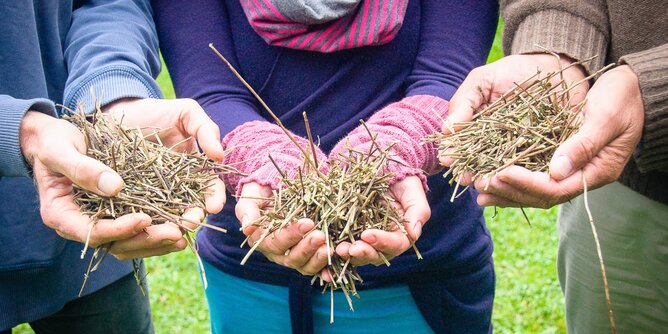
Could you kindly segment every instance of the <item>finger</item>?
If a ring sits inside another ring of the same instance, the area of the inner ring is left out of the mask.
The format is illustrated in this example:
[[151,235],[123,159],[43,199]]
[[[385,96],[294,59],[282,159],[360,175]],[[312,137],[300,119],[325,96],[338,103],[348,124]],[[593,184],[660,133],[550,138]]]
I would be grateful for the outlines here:
[[316,251],[314,255],[309,258],[309,259],[302,267],[298,268],[299,272],[305,275],[314,275],[319,273],[326,269],[328,262],[328,249],[326,245],[321,245]]
[[320,271],[320,275],[319,273],[321,279],[326,282],[332,282],[333,278],[333,276],[329,268],[327,267],[326,267]]
[[352,264],[358,266],[369,264],[379,265],[383,263],[382,259],[375,248],[369,244],[363,241],[357,241],[353,242],[349,249],[349,253],[351,257],[350,262]]
[[350,258],[350,254],[349,251],[350,247],[352,244],[350,242],[344,241],[335,246],[335,253],[344,259],[346,259]]
[[[300,220],[272,233],[272,234],[264,239],[258,247],[258,249],[264,253],[270,253],[278,255],[282,255],[289,249],[296,245],[301,241],[303,241],[305,235],[313,229],[314,223],[309,219],[300,219]],[[255,237],[259,238],[259,235],[255,235],[253,239],[254,243],[257,239]]]
[[495,206],[495,207],[504,208],[511,207],[516,208],[523,207],[527,207],[527,205],[523,205],[519,203],[509,200],[503,197],[491,194],[479,194],[477,198],[477,204],[484,207]]
[[116,254],[130,253],[161,248],[165,248],[167,246],[173,246],[181,241],[185,242],[182,232],[178,226],[172,223],[163,223],[165,224],[152,225],[146,228],[143,233],[140,233],[128,239],[118,240],[114,242],[110,250],[111,253]]
[[266,187],[261,186],[255,182],[251,182],[242,186],[241,194],[235,207],[235,214],[237,218],[241,223],[241,227],[244,234],[248,236],[256,231],[257,227],[251,225],[251,223],[257,220],[261,215],[260,209],[267,205],[266,201],[259,198],[270,196],[271,190]]
[[185,106],[182,115],[182,124],[187,133],[195,137],[200,147],[208,157],[215,161],[222,161],[224,158],[224,150],[222,147],[220,137],[220,131],[217,125],[211,120],[198,103],[190,99],[182,99]]
[[450,134],[457,130],[455,123],[470,121],[475,110],[481,107],[491,96],[493,85],[486,73],[490,68],[487,66],[482,66],[471,71],[464,81],[459,87],[453,96],[449,103],[449,107],[448,115],[442,130],[446,134]]
[[[325,234],[321,231],[313,231],[284,253],[285,255],[281,256],[281,262],[284,266],[297,269],[305,265],[313,255],[314,256],[319,247],[323,246],[325,241]],[[318,268],[319,271],[322,268]]]
[[181,251],[187,247],[187,243],[184,239],[178,242],[171,245],[152,249],[145,249],[134,251],[122,253],[114,253],[110,252],[114,257],[120,260],[126,260],[138,258],[145,258],[155,256],[165,255],[174,252]]
[[412,176],[406,178],[392,186],[393,193],[397,196],[396,199],[404,211],[403,217],[406,222],[405,225],[408,235],[412,240],[416,240],[420,237],[422,229],[422,225],[431,217],[431,212],[421,180],[417,177]]
[[[90,232],[90,240],[89,245],[93,247],[114,241],[130,238],[139,234],[151,224],[151,219],[148,215],[141,213],[134,213],[125,215],[113,220],[107,219],[101,219],[94,223],[93,228]],[[66,234],[72,235],[76,235],[79,241],[84,242],[88,239],[88,232],[91,225],[77,226],[71,224],[65,223],[61,225],[67,230]]]
[[564,202],[580,194],[582,190],[582,181],[577,177],[573,176],[561,181],[557,181],[551,178],[548,174],[541,172],[533,172],[518,166],[510,166],[497,174],[496,176],[476,181],[476,188],[483,194],[492,195],[496,197],[488,196],[482,196],[478,198],[478,203],[485,206],[497,204],[497,197],[501,197],[513,203],[506,203],[502,201],[498,201],[499,206],[517,206],[543,208],[545,209]]
[[[410,247],[411,243],[406,235],[403,234],[400,230],[392,231],[385,231],[374,229],[365,230],[361,235],[361,239],[367,244],[373,247],[377,251],[383,253],[389,259],[401,254]],[[349,252],[350,252],[351,256],[355,256],[353,252],[354,243]]]
[[225,204],[226,200],[225,187],[223,181],[219,178],[215,178],[207,183],[208,186],[207,191],[209,192],[205,197],[205,203],[206,211],[211,214],[215,214],[220,212],[223,208]]
[[200,224],[204,220],[205,216],[204,210],[200,208],[195,207],[186,210],[182,216],[183,219],[179,221],[180,226],[187,231],[194,231]]

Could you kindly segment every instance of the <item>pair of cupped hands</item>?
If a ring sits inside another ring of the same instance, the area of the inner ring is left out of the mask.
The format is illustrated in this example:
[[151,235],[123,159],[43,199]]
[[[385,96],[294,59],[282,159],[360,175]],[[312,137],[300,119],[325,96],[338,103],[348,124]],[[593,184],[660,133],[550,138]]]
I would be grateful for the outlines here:
[[[408,175],[404,177],[391,179],[388,194],[394,201],[390,203],[403,218],[406,235],[399,229],[388,231],[377,229],[368,229],[362,232],[359,240],[352,242],[345,241],[340,243],[333,249],[327,246],[325,232],[319,228],[315,228],[315,223],[311,219],[301,218],[261,240],[262,236],[266,231],[251,224],[261,216],[261,211],[270,207],[272,203],[269,199],[273,197],[273,187],[267,184],[266,180],[252,181],[241,185],[239,200],[235,208],[235,213],[242,225],[242,232],[248,236],[248,244],[253,245],[261,239],[256,249],[263,253],[269,260],[286,267],[292,268],[305,275],[315,275],[319,273],[321,278],[329,281],[332,277],[326,268],[329,258],[335,253],[345,259],[350,259],[350,263],[357,266],[369,264],[379,265],[384,263],[383,257],[389,260],[399,255],[412,246],[412,240],[420,238],[423,224],[430,218],[431,212],[426,197],[422,181],[418,176]],[[339,163],[337,154],[346,154],[340,150],[344,145],[345,139],[329,154],[335,159],[334,163]],[[326,155],[316,148],[319,166],[327,166]],[[294,175],[296,170],[282,171]],[[291,165],[293,169],[299,166]]]
[[[478,204],[486,206],[547,208],[571,199],[583,192],[582,173],[591,189],[615,181],[635,151],[641,136],[644,122],[644,110],[637,76],[628,65],[623,65],[610,70],[599,77],[591,88],[586,82],[574,91],[574,103],[586,98],[583,122],[580,131],[557,149],[551,162],[549,173],[532,172],[517,166],[512,166],[493,176],[491,180],[479,179],[473,184],[479,191]],[[113,196],[123,188],[123,180],[110,168],[85,155],[86,147],[83,135],[70,123],[36,111],[28,111],[21,122],[19,139],[23,155],[32,167],[40,198],[40,211],[45,224],[67,239],[85,242],[90,228],[90,218],[81,213],[73,198],[73,183],[103,196]],[[123,99],[106,106],[104,110],[130,127],[161,127],[169,130],[161,132],[161,141],[168,146],[192,137],[174,149],[190,150],[198,146],[210,159],[223,162],[224,153],[218,128],[194,100]],[[544,72],[559,71],[559,65],[551,54],[513,55],[473,70],[450,101],[449,112],[443,131],[447,134],[452,124],[470,120],[475,110],[499,96],[540,69]],[[91,247],[112,242],[110,253],[120,259],[126,259],[166,254],[187,247],[180,227],[170,223],[151,226],[151,217],[137,212],[111,220],[100,220],[93,227],[89,241]],[[327,256],[323,232],[313,229],[313,221],[301,218],[273,238],[267,238],[258,247],[270,260],[307,274],[316,274],[325,267]],[[409,238],[398,231],[392,232],[368,230],[353,244],[340,244],[335,251],[357,265],[380,263],[379,251],[389,259],[410,248]],[[401,179],[392,185],[390,191],[405,219],[407,231],[412,240],[417,240],[430,213],[421,179],[412,175]],[[252,197],[271,197],[271,188],[258,182],[248,182],[241,189],[241,197],[235,210],[245,234],[249,235],[251,244],[258,240],[262,232],[248,224],[258,216],[265,203]],[[203,220],[205,212],[218,213],[225,203],[225,186],[221,180],[215,180],[211,186],[213,192],[206,198],[206,208],[189,210],[184,216],[192,220]],[[574,66],[564,73],[567,81],[575,83],[586,76],[582,66]],[[447,167],[453,162],[445,159],[440,162]],[[563,57],[562,66],[569,64],[569,59]]]

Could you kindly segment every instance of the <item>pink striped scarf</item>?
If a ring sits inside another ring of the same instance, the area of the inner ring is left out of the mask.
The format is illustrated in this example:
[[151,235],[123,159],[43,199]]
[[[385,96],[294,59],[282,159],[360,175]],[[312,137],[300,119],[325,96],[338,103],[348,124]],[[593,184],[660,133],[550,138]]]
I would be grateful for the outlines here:
[[379,45],[387,43],[395,37],[402,25],[408,0],[240,0],[245,14],[253,29],[270,45],[302,50],[316,51],[325,53],[372,45]]

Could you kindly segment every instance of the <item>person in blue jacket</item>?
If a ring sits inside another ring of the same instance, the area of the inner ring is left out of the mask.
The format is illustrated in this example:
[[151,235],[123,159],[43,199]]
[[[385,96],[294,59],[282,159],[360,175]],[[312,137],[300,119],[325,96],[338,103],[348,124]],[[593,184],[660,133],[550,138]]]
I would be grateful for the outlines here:
[[[192,136],[190,147],[196,143],[212,159],[221,160],[223,155],[218,128],[193,100],[160,100],[162,94],[154,79],[160,71],[157,37],[148,1],[76,1],[72,0],[50,1],[2,1],[0,28],[0,151],[0,304],[0,334],[10,333],[13,326],[28,322],[36,333],[153,333],[148,297],[142,294],[132,274],[132,263],[128,259],[164,254],[185,248],[186,243],[179,228],[173,224],[151,225],[151,218],[144,214],[129,214],[113,220],[100,220],[93,229],[90,238],[90,246],[113,242],[110,253],[88,281],[82,297],[78,297],[90,255],[82,260],[80,256],[91,219],[81,214],[72,197],[73,183],[107,197],[118,193],[124,184],[120,176],[98,161],[84,155],[86,149],[83,135],[65,120],[58,119],[59,113],[54,103],[60,103],[73,110],[80,104],[89,113],[98,102],[105,111],[115,115],[123,113],[123,122],[129,126],[154,126],[172,129],[161,134],[167,145]],[[206,211],[219,212],[224,202],[223,185],[219,182],[213,195],[207,199]]]

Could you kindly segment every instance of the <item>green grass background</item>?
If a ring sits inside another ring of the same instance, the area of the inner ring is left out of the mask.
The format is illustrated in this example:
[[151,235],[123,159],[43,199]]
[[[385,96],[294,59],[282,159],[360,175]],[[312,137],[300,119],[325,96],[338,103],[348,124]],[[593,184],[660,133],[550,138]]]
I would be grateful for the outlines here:
[[[563,306],[563,298],[557,279],[555,264],[556,259],[557,235],[555,226],[556,218],[556,208],[549,210],[527,209],[527,214],[531,222],[531,227],[527,224],[519,209],[499,209],[495,217],[493,209],[489,208],[484,212],[495,243],[494,259],[496,267],[497,287],[493,315],[493,322],[496,333],[566,333]],[[194,255],[189,250],[160,257],[146,259],[149,273],[150,296],[156,333],[210,333],[207,307],[200,280]],[[169,75],[165,69],[161,74],[158,80],[167,98],[175,98]],[[502,56],[500,24],[488,61],[494,61]],[[15,329],[15,333],[23,334],[32,333],[27,325],[22,325]]]

